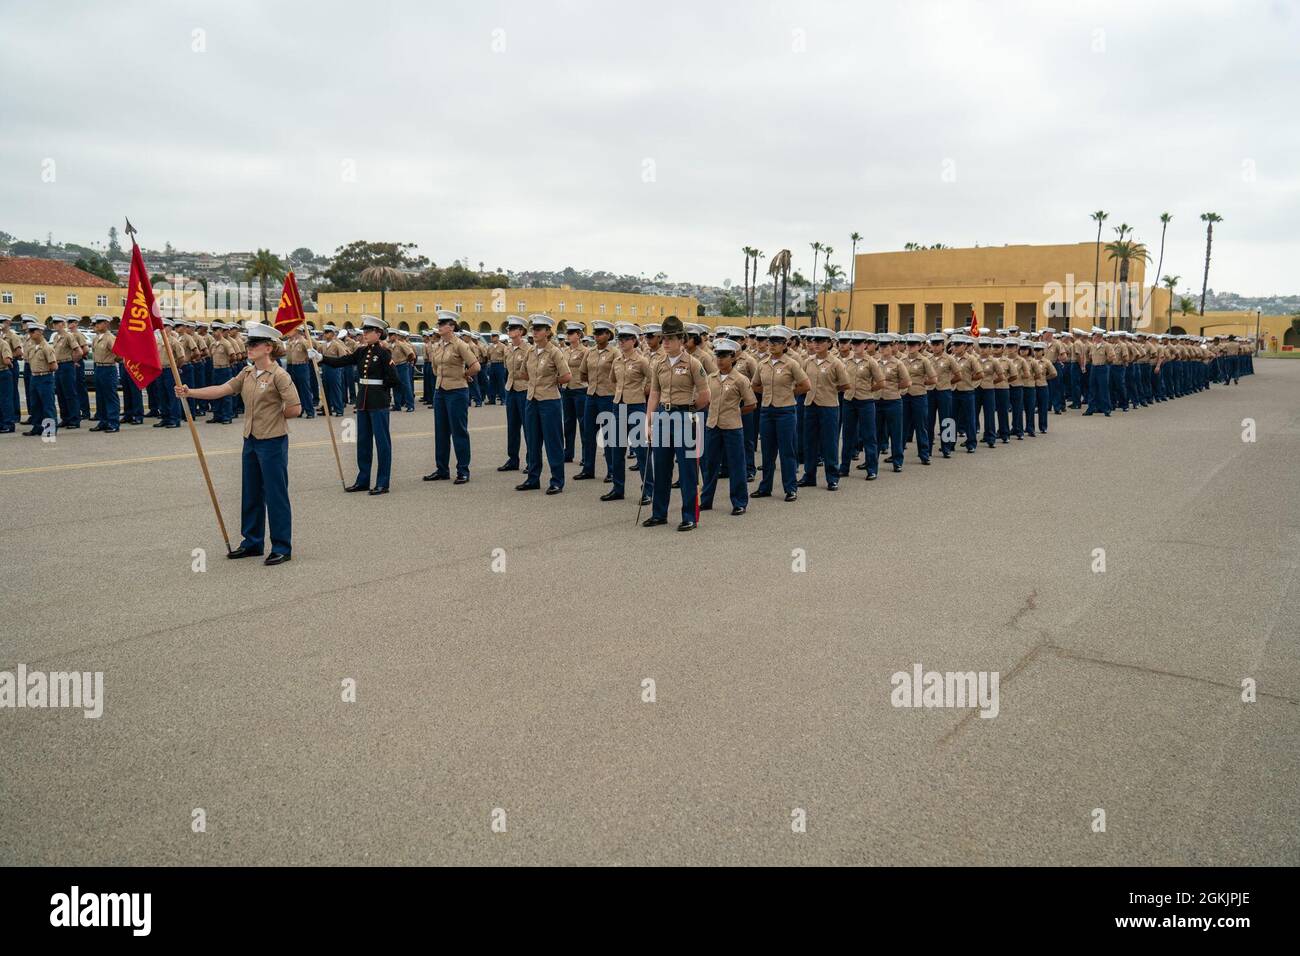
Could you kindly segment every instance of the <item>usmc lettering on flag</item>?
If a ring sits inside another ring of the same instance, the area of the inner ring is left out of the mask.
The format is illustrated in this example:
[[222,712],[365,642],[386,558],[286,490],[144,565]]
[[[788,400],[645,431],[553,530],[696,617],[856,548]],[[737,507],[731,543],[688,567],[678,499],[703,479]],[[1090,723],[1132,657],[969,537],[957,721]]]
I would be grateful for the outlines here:
[[125,308],[112,351],[123,358],[123,367],[138,387],[144,389],[161,373],[161,362],[154,332],[162,328],[149,278],[139,247],[133,242],[132,254]]

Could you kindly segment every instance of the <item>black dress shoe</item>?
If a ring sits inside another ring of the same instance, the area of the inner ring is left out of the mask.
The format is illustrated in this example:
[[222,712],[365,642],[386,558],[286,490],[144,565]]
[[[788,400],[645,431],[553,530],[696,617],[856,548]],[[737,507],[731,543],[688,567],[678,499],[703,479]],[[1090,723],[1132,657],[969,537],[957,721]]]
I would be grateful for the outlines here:
[[518,464],[512,465],[507,463],[497,468],[497,472],[503,472],[518,471],[519,467]]
[[584,471],[580,471],[573,476],[573,480],[589,480],[595,478],[594,473],[590,473]]
[[22,435],[29,437],[39,436],[43,433],[39,430],[34,429],[28,431],[22,432]]
[[603,480],[603,483],[612,483],[613,480],[612,477],[607,475]]
[[639,505],[643,507],[652,505],[652,501],[650,497],[642,497],[639,502]]
[[858,470],[868,470],[868,465],[865,461],[855,467]]
[[827,490],[832,492],[838,490],[838,483],[828,483]]
[[750,497],[757,498],[768,498],[772,496],[772,492],[769,490],[756,490]]
[[530,482],[526,481],[514,487],[516,491],[521,491],[536,490],[540,489],[540,483],[536,482]]
[[261,556],[263,552],[259,550],[242,546],[227,553],[227,558],[234,559],[256,556]]
[[683,521],[678,525],[676,530],[680,532],[690,531],[696,528],[696,523],[692,521]]
[[787,502],[792,502],[797,500],[797,492],[790,492],[785,495],[784,500]]
[[103,425],[99,424],[89,429],[90,432],[100,432],[109,430]]
[[166,423],[161,421],[154,423],[152,427],[157,428],[161,428],[166,427]]
[[713,510],[713,506],[711,503],[707,504],[701,503],[698,508],[700,512]]
[[372,496],[388,494],[390,490],[386,487],[375,487],[367,493]]
[[809,479],[802,479],[797,482],[797,487],[816,487],[816,481]]
[[559,494],[564,490],[560,487],[552,485],[547,488],[545,494],[549,496]]
[[469,476],[457,476],[452,483],[455,485],[462,485],[469,482]]
[[733,507],[731,512],[731,516],[740,516],[746,514],[746,508],[742,507]]
[[894,465],[892,470],[896,473],[901,473],[902,469],[902,465]]
[[930,459],[926,458],[921,460],[921,464],[924,466],[929,466],[931,463]]
[[265,559],[264,564],[268,566],[272,566],[284,563],[291,560],[291,556],[287,554],[277,553],[272,553]]
[[671,489],[680,489],[680,480],[674,480],[671,484]]
[[642,522],[642,526],[648,528],[663,525],[667,523],[667,519],[654,517],[653,516]]
[[356,483],[345,488],[345,491],[350,493],[355,492],[364,492],[369,490],[369,486]]
[[451,475],[444,473],[433,472],[422,477],[424,481],[434,481],[449,480]]
[[877,479],[877,475],[873,473],[869,473],[866,477],[865,480],[869,481],[873,481]]
[[601,501],[611,501],[624,500],[625,495],[622,493],[615,492],[611,490],[599,497]]

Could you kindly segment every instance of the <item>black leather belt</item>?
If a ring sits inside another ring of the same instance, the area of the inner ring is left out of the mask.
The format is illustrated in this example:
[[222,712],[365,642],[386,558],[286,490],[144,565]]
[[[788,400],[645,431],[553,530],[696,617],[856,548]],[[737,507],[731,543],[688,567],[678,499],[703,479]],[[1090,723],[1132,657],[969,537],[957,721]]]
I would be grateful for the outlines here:
[[695,412],[696,408],[693,404],[687,405],[669,405],[663,406],[663,410],[670,412]]

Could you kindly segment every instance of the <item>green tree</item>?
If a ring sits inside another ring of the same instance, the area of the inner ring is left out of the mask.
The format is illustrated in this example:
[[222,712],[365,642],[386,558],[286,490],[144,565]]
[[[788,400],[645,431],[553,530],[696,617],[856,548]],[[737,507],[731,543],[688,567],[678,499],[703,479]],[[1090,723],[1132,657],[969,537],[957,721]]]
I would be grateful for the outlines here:
[[1167,333],[1172,324],[1172,313],[1174,301],[1174,294],[1177,284],[1181,280],[1181,276],[1175,276],[1165,275],[1161,281],[1169,292],[1169,300],[1167,312]]
[[333,291],[354,291],[362,288],[360,275],[363,270],[372,266],[386,266],[402,269],[420,269],[430,264],[426,256],[415,255],[416,243],[372,242],[358,240],[337,249],[329,267],[321,275],[328,281]]
[[281,261],[268,249],[258,249],[246,269],[245,278],[249,280],[256,279],[259,283],[261,309],[264,324],[267,320],[268,309],[267,304],[266,287],[268,282],[282,280],[285,275],[285,268]]
[[851,261],[851,270],[849,288],[848,326],[852,329],[853,294],[856,278],[856,247],[862,238],[858,232],[854,231],[850,236],[852,244]]
[[1106,244],[1105,248],[1109,259],[1115,262],[1118,273],[1118,285],[1120,290],[1119,305],[1119,328],[1131,331],[1132,317],[1130,313],[1130,298],[1128,294],[1128,280],[1131,262],[1139,260],[1150,261],[1150,256],[1144,244],[1129,240],[1121,240]]
[[729,293],[725,293],[720,300],[720,312],[723,317],[740,317],[746,315],[746,306],[737,300],[735,296]]
[[392,266],[383,265],[369,266],[361,272],[359,278],[363,288],[373,289],[378,288],[381,294],[381,320],[386,321],[386,293],[389,289],[398,288],[405,284],[406,278],[405,274]]
[[817,266],[818,256],[824,247],[820,241],[814,241],[810,245],[814,253],[814,264],[811,283],[814,291],[814,296],[811,313],[813,318],[812,324],[816,326],[816,286]]
[[779,276],[781,285],[779,314],[780,321],[784,322],[787,310],[787,290],[792,258],[792,252],[788,249],[781,249],[771,260],[769,266],[769,272],[775,280]]
[[312,250],[306,247],[300,247],[293,250],[289,255],[291,260],[297,262],[309,262],[315,260],[316,257]]
[[1207,223],[1206,240],[1206,250],[1202,293],[1200,307],[1200,314],[1204,316],[1205,304],[1208,287],[1208,272],[1210,263],[1213,227],[1214,223],[1223,221],[1222,217],[1212,211],[1201,214],[1200,219]]
[[113,259],[123,258],[123,251],[120,244],[118,231],[115,226],[111,226],[108,232],[109,243],[108,246],[109,257]]

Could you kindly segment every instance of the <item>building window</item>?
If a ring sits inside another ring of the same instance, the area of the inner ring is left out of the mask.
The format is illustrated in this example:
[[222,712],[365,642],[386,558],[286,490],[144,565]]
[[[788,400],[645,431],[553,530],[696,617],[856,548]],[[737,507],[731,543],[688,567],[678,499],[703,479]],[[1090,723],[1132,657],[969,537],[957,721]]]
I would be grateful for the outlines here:
[[560,314],[565,312],[565,303],[559,301],[557,310]]
[[517,310],[522,313],[527,310],[526,300],[517,300]]
[[580,314],[584,312],[584,307],[582,303],[575,304],[575,311]]
[[125,295],[121,295],[119,305],[125,307],[126,303],[126,299]]
[[0,302],[7,304],[11,304],[14,300],[12,291],[0,292]]
[[46,305],[46,292],[40,291],[35,294],[35,305]]
[[78,305],[78,294],[74,292],[66,293],[66,304],[72,306]]
[[622,305],[615,305],[615,315],[622,315]]
[[637,306],[630,306],[630,313],[633,317],[637,315]]
[[463,303],[457,302],[454,307],[454,311],[457,313],[461,313],[463,310]]
[[435,312],[440,312],[444,309],[441,303],[435,303]]
[[888,304],[874,304],[874,318],[875,330],[876,334],[888,332]]
[[606,313],[606,305],[602,303],[599,306],[599,313],[603,315]]
[[333,303],[327,303],[325,307],[325,311],[328,315],[333,313]]
[[474,304],[475,307],[474,310],[477,313],[481,313],[483,310],[483,302],[479,301]]
[[423,313],[423,303],[415,303],[415,313]]
[[343,310],[344,314],[348,314],[350,309],[349,303],[343,303]]
[[404,304],[398,303],[396,306],[396,313],[404,313]]
[[99,294],[96,301],[98,307],[107,307],[108,303],[108,296],[105,294]]

